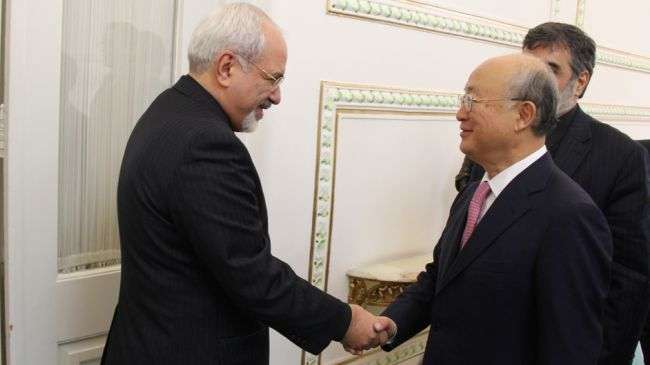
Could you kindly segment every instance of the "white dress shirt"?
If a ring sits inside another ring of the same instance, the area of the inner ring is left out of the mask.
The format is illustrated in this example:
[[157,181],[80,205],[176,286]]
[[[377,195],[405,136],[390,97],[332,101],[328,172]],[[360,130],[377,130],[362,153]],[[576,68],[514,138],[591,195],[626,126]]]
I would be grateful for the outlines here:
[[479,221],[491,206],[502,191],[507,187],[509,183],[528,167],[531,165],[547,152],[546,146],[544,144],[541,148],[519,161],[500,172],[491,179],[489,179],[486,171],[481,181],[487,181],[490,187],[491,191],[487,197],[479,216]]

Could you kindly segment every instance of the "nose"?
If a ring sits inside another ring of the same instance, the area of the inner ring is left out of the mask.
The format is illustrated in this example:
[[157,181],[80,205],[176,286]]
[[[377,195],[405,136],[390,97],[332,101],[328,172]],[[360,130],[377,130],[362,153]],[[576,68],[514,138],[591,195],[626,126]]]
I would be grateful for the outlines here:
[[274,104],[276,105],[280,103],[281,101],[281,90],[279,85],[277,86],[276,86],[269,96],[269,100]]
[[465,108],[461,105],[458,109],[456,115],[456,119],[461,122],[467,120],[468,114],[468,113]]

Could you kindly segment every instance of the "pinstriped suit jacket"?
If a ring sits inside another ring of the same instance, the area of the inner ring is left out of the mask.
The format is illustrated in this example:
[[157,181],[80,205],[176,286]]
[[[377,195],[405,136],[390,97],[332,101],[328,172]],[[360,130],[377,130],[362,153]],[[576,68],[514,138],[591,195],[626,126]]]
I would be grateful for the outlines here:
[[138,121],[127,145],[119,177],[118,208],[122,255],[121,289],[102,362],[107,365],[144,364],[269,364],[268,326],[272,327],[308,352],[319,353],[333,340],[340,340],[348,329],[351,313],[346,304],[314,287],[296,275],[289,266],[271,254],[264,197],[255,167],[245,147],[233,133],[226,115],[217,102],[191,76],[183,76],[176,85],[161,94]]

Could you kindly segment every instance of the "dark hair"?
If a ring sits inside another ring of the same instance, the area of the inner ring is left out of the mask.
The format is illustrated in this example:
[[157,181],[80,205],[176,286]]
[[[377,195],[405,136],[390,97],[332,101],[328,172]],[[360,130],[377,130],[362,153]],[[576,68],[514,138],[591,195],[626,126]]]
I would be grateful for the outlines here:
[[554,76],[548,69],[536,67],[534,68],[524,68],[510,80],[509,94],[512,99],[519,100],[530,101],[535,104],[537,111],[532,129],[535,134],[539,136],[546,135],[557,125],[557,118],[558,90]]
[[570,66],[574,77],[578,77],[581,72],[586,71],[591,77],[595,64],[596,43],[588,35],[579,28],[573,25],[563,23],[551,22],[547,22],[530,29],[526,35],[523,44],[523,48],[532,50],[538,47],[564,47],[569,51],[571,58]]

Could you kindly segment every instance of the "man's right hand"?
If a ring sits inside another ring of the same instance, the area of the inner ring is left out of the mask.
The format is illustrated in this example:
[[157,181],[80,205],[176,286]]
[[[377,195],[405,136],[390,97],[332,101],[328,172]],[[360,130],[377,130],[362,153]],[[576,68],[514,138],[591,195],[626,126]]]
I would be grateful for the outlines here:
[[350,324],[342,343],[345,350],[356,355],[360,355],[364,351],[384,344],[392,338],[396,332],[396,324],[389,318],[376,316],[370,313],[358,305],[351,304],[352,315]]

